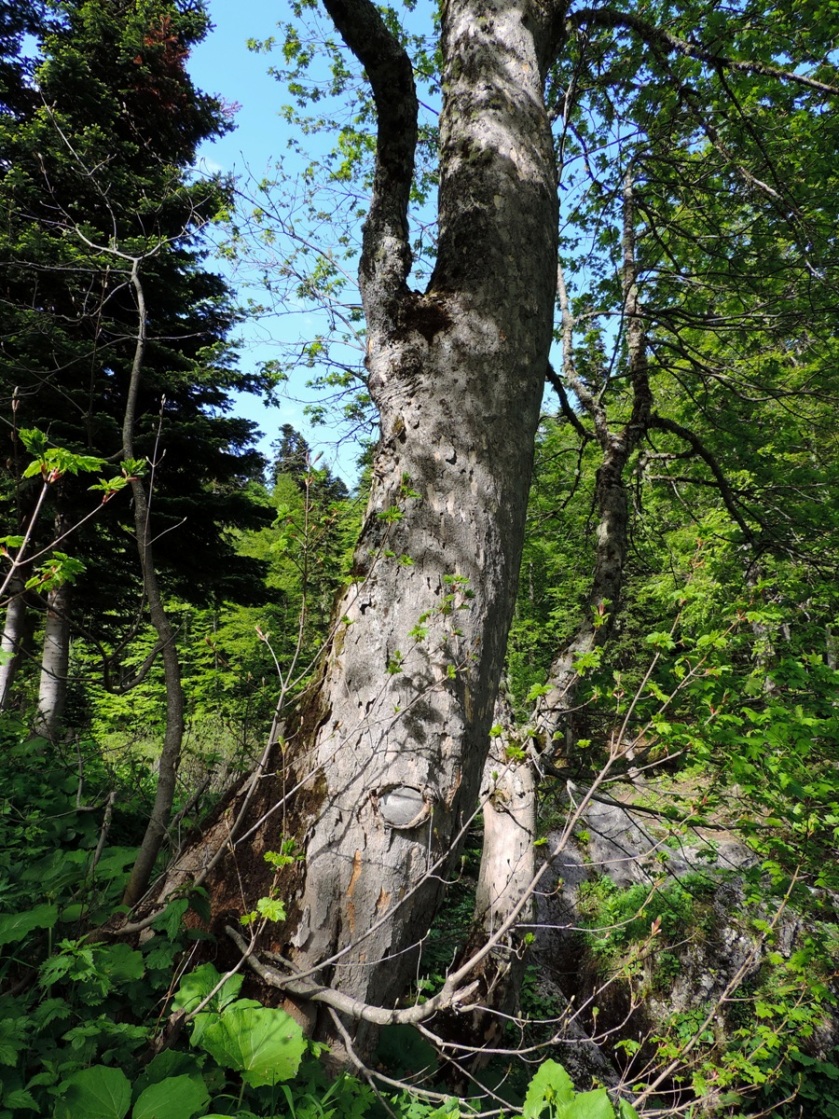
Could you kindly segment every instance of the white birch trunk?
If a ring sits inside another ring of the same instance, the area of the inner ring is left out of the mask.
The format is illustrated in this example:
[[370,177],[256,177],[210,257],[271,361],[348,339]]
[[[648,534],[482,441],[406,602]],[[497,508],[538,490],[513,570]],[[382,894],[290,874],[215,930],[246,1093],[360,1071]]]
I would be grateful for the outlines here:
[[49,738],[54,738],[60,728],[65,706],[69,665],[70,629],[68,613],[71,593],[69,584],[63,584],[48,592],[36,721],[34,729],[37,733]]
[[0,703],[0,710],[5,710],[9,707],[12,687],[21,660],[21,651],[27,636],[27,610],[22,579],[16,578],[11,581],[8,589],[9,599],[6,608],[2,636],[0,640]]

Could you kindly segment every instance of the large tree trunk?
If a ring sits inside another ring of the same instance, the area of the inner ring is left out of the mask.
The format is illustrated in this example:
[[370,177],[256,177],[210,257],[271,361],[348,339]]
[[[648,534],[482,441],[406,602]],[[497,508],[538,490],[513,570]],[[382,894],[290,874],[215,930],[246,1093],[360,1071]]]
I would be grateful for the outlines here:
[[[550,343],[556,271],[557,218],[554,161],[542,90],[548,33],[539,6],[526,0],[450,0],[444,9],[439,255],[428,293],[419,295],[405,286],[410,263],[406,217],[416,131],[416,104],[409,61],[368,0],[325,0],[339,31],[362,62],[373,86],[379,117],[377,173],[362,255],[361,282],[368,328],[368,385],[382,417],[369,509],[356,555],[354,579],[338,608],[338,622],[315,685],[258,779],[234,796],[202,842],[185,851],[166,889],[197,875],[225,842],[228,852],[205,878],[217,915],[248,912],[272,884],[261,854],[294,836],[306,857],[273,882],[290,911],[284,927],[267,929],[260,943],[318,982],[362,1004],[392,1005],[416,969],[420,943],[438,902],[442,883],[477,801],[516,588],[535,434]],[[332,1024],[322,1020],[318,1033],[329,1036]]]

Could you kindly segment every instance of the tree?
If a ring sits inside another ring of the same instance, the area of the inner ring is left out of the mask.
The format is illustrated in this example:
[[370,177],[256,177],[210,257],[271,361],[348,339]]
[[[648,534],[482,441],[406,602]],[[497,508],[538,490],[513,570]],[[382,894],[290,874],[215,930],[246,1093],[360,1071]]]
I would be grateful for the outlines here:
[[[133,527],[111,507],[85,532],[78,529],[91,498],[67,477],[50,489],[50,500],[58,540],[73,532],[72,547],[91,560],[75,604],[66,580],[48,590],[36,729],[52,737],[61,727],[67,692],[70,634],[84,607],[100,619],[119,601],[124,631],[102,641],[103,675],[114,679],[120,654],[146,608],[158,638],[153,654],[164,663],[167,713],[154,807],[125,898],[135,903],[148,883],[171,813],[184,728],[184,701],[176,633],[168,616],[158,564],[175,575],[168,580],[194,601],[242,584],[257,567],[244,561],[231,573],[234,550],[226,531],[231,521],[254,525],[263,520],[262,509],[248,498],[245,485],[261,472],[262,459],[251,446],[255,425],[228,416],[231,389],[254,389],[258,381],[235,370],[225,338],[236,317],[225,282],[201,268],[200,231],[230,199],[223,180],[194,180],[191,171],[199,142],[230,127],[221,104],[194,89],[184,64],[191,44],[204,36],[208,20],[200,5],[72,0],[52,6],[50,20],[37,26],[43,58],[34,73],[37,92],[17,115],[0,121],[4,161],[2,189],[9,204],[4,240],[3,283],[7,341],[0,371],[18,423],[43,424],[61,446],[120,460],[132,494]],[[12,486],[19,522],[32,516],[32,496],[19,476]],[[18,647],[19,609],[7,613],[6,643]],[[139,565],[125,558],[133,536]],[[119,569],[130,574],[116,586]],[[150,478],[141,477],[144,458]]]
[[[438,235],[435,266],[425,293],[411,291],[408,213],[417,137],[417,105],[409,57],[392,29],[367,0],[324,0],[338,33],[366,71],[377,113],[376,166],[359,267],[366,323],[368,386],[380,414],[381,440],[373,457],[371,497],[349,588],[338,605],[318,677],[252,778],[230,796],[201,839],[190,844],[170,871],[162,895],[197,882],[209,889],[218,933],[243,944],[228,916],[257,911],[260,898],[280,897],[287,911],[281,926],[260,922],[245,954],[263,980],[302,1000],[319,1035],[365,1048],[372,1024],[423,1017],[469,996],[470,965],[455,971],[427,1004],[400,1012],[389,1010],[414,971],[425,931],[478,800],[519,565],[533,444],[554,324],[557,252],[557,166],[568,152],[591,172],[605,210],[635,187],[634,148],[643,150],[646,168],[667,160],[675,130],[690,153],[707,141],[726,189],[745,183],[745,210],[762,205],[756,172],[733,157],[729,146],[743,126],[732,87],[785,88],[807,119],[817,119],[837,89],[834,69],[820,60],[831,33],[797,31],[792,5],[781,15],[778,41],[756,36],[751,10],[710,11],[687,3],[669,14],[529,2],[494,4],[449,0],[442,12]],[[633,263],[618,281],[618,300],[628,308],[627,352],[640,428],[650,412]],[[640,433],[603,431],[602,453],[615,449],[622,471]],[[602,245],[621,256],[621,225],[603,221]],[[606,143],[591,152],[586,121],[604,122]],[[593,369],[588,391],[596,398],[610,382]],[[627,129],[634,138],[630,155],[619,143],[611,143]],[[284,860],[265,867],[265,850],[285,852]],[[802,64],[797,70],[777,63],[791,53]],[[772,162],[761,148],[753,162]],[[315,1023],[317,1004],[328,1009]]]
[[[451,6],[447,23],[445,82],[449,84],[442,135],[441,232],[435,276],[426,295],[407,288],[410,259],[406,222],[414,155],[417,109],[409,60],[371,4],[329,5],[337,25],[368,70],[379,111],[377,179],[365,230],[361,280],[367,322],[369,383],[381,413],[382,439],[373,464],[373,486],[350,589],[344,594],[319,678],[289,728],[290,766],[271,758],[264,768],[281,776],[259,782],[247,808],[259,816],[297,784],[302,793],[285,806],[285,831],[306,847],[306,861],[286,871],[299,882],[288,925],[295,965],[304,970],[340,955],[334,986],[343,998],[387,1005],[400,991],[415,964],[417,940],[441,893],[440,878],[453,861],[476,800],[516,584],[533,442],[550,342],[556,254],[556,190],[550,133],[540,94],[552,36],[546,12],[524,32],[521,6],[513,5],[496,26],[477,20],[469,4]],[[214,900],[224,910],[241,904],[232,866],[225,866],[211,883]],[[247,895],[267,893],[270,882],[256,853],[238,864]],[[505,265],[519,245],[530,253],[520,273],[509,275]],[[496,147],[487,144],[487,128],[508,138]],[[493,425],[507,424],[507,438],[499,444]],[[499,49],[506,61],[503,73],[491,66]]]
[[33,95],[28,81],[31,77],[33,67],[32,60],[22,54],[23,39],[26,34],[35,34],[45,18],[43,4],[37,0],[24,0],[20,3],[10,0],[4,0],[0,7],[0,110],[5,113],[16,115],[32,103]]

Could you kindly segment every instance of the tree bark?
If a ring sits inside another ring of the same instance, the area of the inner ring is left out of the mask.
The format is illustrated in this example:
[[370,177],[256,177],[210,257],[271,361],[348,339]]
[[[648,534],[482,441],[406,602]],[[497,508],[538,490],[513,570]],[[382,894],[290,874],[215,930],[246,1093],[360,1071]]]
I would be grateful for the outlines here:
[[528,942],[520,926],[532,926],[536,911],[532,891],[536,872],[535,843],[536,838],[537,776],[531,759],[522,748],[520,737],[513,731],[513,712],[501,693],[495,707],[495,722],[481,788],[483,843],[471,931],[460,950],[456,967],[473,957],[492,938],[501,934],[491,950],[469,974],[474,985],[468,1012],[461,1009],[436,1018],[432,1026],[451,1062],[445,1076],[455,1094],[469,1094],[469,1078],[488,1063],[489,1057],[475,1050],[485,1049],[490,1053],[503,1045],[503,1037],[509,1017],[517,1013],[525,971]]
[[[71,630],[69,616],[71,597],[71,587],[69,583],[62,583],[47,592],[47,608],[45,622],[37,710],[34,727],[35,733],[53,739],[60,729],[66,702]],[[55,515],[55,540],[61,540],[68,530],[68,520],[61,511]]]
[[[377,169],[359,268],[368,332],[368,386],[382,418],[369,507],[355,558],[353,581],[337,608],[337,625],[314,685],[263,770],[227,803],[203,840],[183,853],[163,892],[197,876],[225,843],[227,853],[204,878],[218,916],[250,910],[270,888],[282,893],[290,913],[283,928],[267,928],[260,943],[295,969],[365,1004],[392,1005],[416,970],[421,944],[478,797],[517,583],[534,441],[550,344],[556,270],[557,200],[551,137],[542,94],[550,26],[543,9],[527,0],[452,0],[444,7],[438,262],[426,294],[410,291],[407,213],[416,129],[416,104],[409,61],[368,0],[325,0],[339,31],[366,68],[378,109]],[[261,857],[266,849],[277,850],[285,838],[294,838],[305,859],[272,880]],[[364,1023],[353,1024],[357,1045],[369,1041]],[[332,1022],[322,1018],[316,1032],[331,1037]]]
[[574,325],[561,273],[559,283],[563,331],[563,371],[566,383],[577,396],[590,421],[593,435],[599,444],[602,457],[596,480],[594,505],[599,517],[596,542],[594,571],[585,614],[576,634],[558,653],[551,666],[547,682],[548,691],[536,701],[532,719],[539,748],[547,760],[567,751],[568,714],[574,705],[579,679],[576,663],[581,656],[601,646],[610,634],[621,599],[628,542],[628,502],[625,475],[628,460],[651,426],[653,398],[649,378],[645,316],[639,300],[636,271],[635,212],[632,171],[628,171],[623,186],[622,278],[623,318],[629,380],[632,392],[631,414],[627,422],[616,432],[610,424],[602,397],[591,392],[576,374],[572,342]]
[[52,739],[60,728],[66,702],[70,636],[69,611],[71,588],[65,583],[48,592],[37,713],[34,728],[35,733]]
[[29,635],[29,631],[23,578],[15,575],[10,582],[8,589],[9,598],[7,604],[0,648],[0,710],[5,710],[9,708],[11,692],[20,662],[23,648]]

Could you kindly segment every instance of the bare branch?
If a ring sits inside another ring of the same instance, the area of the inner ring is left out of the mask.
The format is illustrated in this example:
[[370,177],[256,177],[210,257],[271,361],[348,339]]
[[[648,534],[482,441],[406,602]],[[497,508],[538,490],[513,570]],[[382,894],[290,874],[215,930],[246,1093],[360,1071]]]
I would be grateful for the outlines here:
[[747,541],[754,546],[756,542],[755,535],[741,514],[734,494],[719,463],[695,433],[673,420],[654,413],[650,418],[649,424],[650,428],[667,431],[678,436],[690,445],[694,453],[701,458],[711,469],[728,512],[743,533]]

